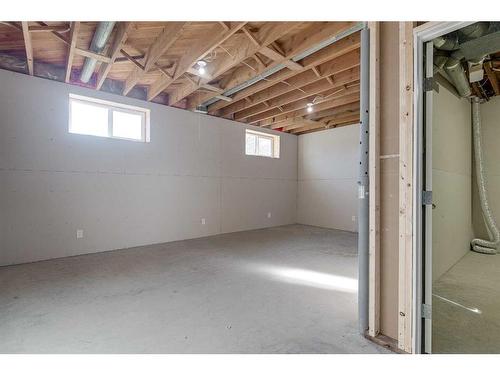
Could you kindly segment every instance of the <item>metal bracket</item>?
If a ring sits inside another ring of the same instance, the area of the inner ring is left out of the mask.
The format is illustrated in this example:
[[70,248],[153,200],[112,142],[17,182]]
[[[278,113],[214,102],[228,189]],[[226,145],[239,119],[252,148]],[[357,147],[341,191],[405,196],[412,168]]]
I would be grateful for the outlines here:
[[425,78],[423,83],[424,91],[425,92],[426,92],[434,90],[437,92],[439,92],[439,86],[433,77],[427,77],[429,78]]
[[423,192],[422,190],[422,205],[432,205],[432,191],[428,191],[424,190]]
[[421,307],[421,314],[422,318],[427,319],[432,319],[432,309],[431,305],[427,304],[422,304]]

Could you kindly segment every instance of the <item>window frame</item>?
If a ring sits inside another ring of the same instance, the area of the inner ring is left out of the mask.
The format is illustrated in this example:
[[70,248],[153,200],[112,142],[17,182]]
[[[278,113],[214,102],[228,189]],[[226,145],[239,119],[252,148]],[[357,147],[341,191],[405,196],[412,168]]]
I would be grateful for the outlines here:
[[[68,104],[69,109],[68,128],[68,133],[73,134],[89,136],[138,142],[146,143],[150,142],[150,110],[146,108],[138,107],[119,103],[70,93]],[[107,109],[108,114],[107,121],[107,135],[100,135],[88,134],[72,131],[72,103],[77,102],[84,104]],[[113,112],[129,113],[127,114],[139,115],[141,118],[141,139],[133,138],[121,137],[113,135]]]
[[[269,158],[274,159],[280,159],[280,136],[278,135],[267,133],[262,132],[251,129],[245,129],[245,156],[256,156]],[[271,140],[271,156],[267,155],[259,154],[259,143],[261,138]],[[247,153],[247,135],[249,134],[256,136],[255,149],[255,153]]]

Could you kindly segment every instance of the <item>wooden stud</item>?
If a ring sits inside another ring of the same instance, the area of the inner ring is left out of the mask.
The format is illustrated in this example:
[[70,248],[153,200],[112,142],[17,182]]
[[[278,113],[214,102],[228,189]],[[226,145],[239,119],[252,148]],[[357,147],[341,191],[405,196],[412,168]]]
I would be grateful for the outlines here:
[[73,58],[75,53],[76,44],[80,27],[80,22],[76,21],[72,23],[70,33],[70,42],[66,63],[66,68],[65,81],[67,84],[70,80],[72,65]]
[[399,149],[400,153],[399,166],[399,274],[398,347],[408,353],[412,353],[412,298],[413,292],[412,288],[413,272],[413,242],[412,221],[413,207],[412,203],[413,191],[413,70],[413,22],[399,22],[399,95],[400,99],[399,108]]
[[368,334],[372,337],[376,337],[380,331],[380,74],[379,70],[380,52],[380,39],[379,22],[369,22],[368,25],[370,32],[370,59],[369,76],[370,81],[369,86],[369,167],[369,194],[370,198],[369,203],[369,323]]
[[33,75],[34,71],[33,62],[33,51],[31,37],[29,31],[29,29],[28,22],[23,21],[21,24],[22,25],[22,29],[25,47],[27,66],[29,75]]

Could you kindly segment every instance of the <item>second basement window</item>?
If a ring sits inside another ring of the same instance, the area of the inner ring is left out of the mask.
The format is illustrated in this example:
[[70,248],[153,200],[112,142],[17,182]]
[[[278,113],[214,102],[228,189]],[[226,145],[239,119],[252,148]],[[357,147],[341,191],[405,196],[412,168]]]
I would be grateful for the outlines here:
[[280,136],[270,134],[247,129],[246,131],[245,146],[245,151],[246,155],[251,155],[268,157],[273,158],[279,158]]
[[88,135],[129,140],[144,142],[149,142],[149,110],[147,109],[136,107],[70,94],[69,100],[70,104],[69,132],[71,133]]

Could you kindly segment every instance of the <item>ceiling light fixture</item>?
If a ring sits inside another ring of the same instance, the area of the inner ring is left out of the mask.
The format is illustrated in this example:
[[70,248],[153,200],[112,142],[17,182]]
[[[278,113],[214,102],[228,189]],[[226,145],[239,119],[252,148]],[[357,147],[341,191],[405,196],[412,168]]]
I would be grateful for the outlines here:
[[202,60],[200,60],[195,64],[197,65],[197,69],[199,74],[202,75],[206,73],[206,69],[205,68],[207,64],[206,61]]
[[309,113],[313,112],[313,103],[307,103],[307,112]]

